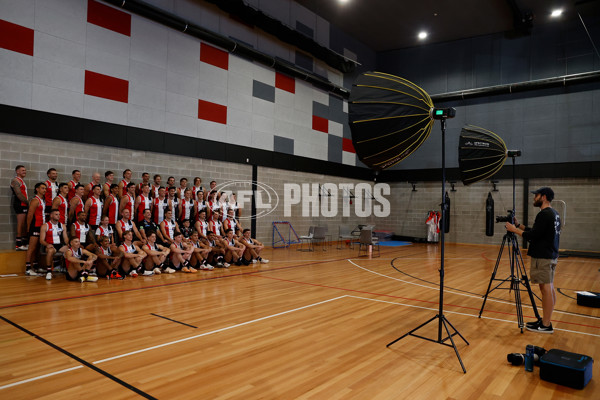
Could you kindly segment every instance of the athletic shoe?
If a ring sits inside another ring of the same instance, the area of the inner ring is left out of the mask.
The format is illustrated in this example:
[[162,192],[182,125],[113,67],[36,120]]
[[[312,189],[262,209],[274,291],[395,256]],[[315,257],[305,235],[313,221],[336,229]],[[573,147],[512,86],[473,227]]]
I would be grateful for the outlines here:
[[134,278],[138,276],[138,274],[136,270],[134,269],[132,269],[129,274],[130,276]]
[[95,269],[94,269],[90,271],[89,274],[91,276],[97,276],[97,273]]
[[51,272],[47,272],[46,276],[46,280],[52,280],[53,277]]
[[222,267],[229,268],[230,266],[230,264],[226,262],[225,261],[222,265],[224,266]]
[[157,275],[160,275],[162,272],[160,268],[157,267],[153,269],[153,273]]
[[256,259],[252,259],[252,263],[255,264],[259,261]]
[[540,322],[540,320],[535,320],[537,321],[528,322],[526,323],[526,327],[536,327]]
[[535,326],[526,326],[526,329],[530,331],[542,333],[547,333],[552,334],[554,332],[551,322],[549,326],[544,326],[540,320]]
[[16,251],[27,251],[28,249],[28,245],[21,245],[23,246],[16,247]]
[[188,269],[189,268],[185,266],[181,268],[181,271],[185,273],[189,273],[191,271]]
[[154,275],[154,272],[153,271],[145,270],[143,273],[144,276],[150,276]]
[[242,259],[242,263],[244,266],[248,266],[250,263],[250,261],[245,259]]
[[41,275],[36,272],[36,271],[32,269],[29,269],[25,271],[25,275],[30,276],[39,276]]
[[242,264],[242,260],[240,257],[235,263],[237,266],[241,266]]
[[111,273],[110,278],[113,279],[124,279],[124,277],[119,274],[116,270],[113,270]]
[[269,260],[267,259],[261,258],[260,261],[262,263],[269,263]]
[[213,270],[214,268],[213,266],[209,264],[205,264],[200,267],[201,270]]
[[224,265],[223,263],[219,261],[219,263],[218,261],[216,265],[218,268],[222,268]]
[[85,282],[86,281],[86,277],[82,276],[80,276],[79,279],[81,283]]
[[92,276],[88,275],[85,279],[86,282],[96,282],[98,281],[98,277],[96,276]]
[[191,267],[188,268],[190,273],[196,273],[197,271],[197,269],[193,267],[189,266]]
[[163,271],[169,274],[172,274],[176,272],[177,271],[169,267],[168,267]]

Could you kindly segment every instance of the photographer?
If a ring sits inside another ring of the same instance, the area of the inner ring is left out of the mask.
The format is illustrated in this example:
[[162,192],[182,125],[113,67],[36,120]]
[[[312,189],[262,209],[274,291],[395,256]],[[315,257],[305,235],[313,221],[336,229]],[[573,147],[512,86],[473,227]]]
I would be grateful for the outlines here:
[[533,227],[528,228],[520,224],[515,220],[515,225],[507,222],[505,226],[508,231],[513,232],[521,236],[531,244],[527,254],[531,257],[530,275],[532,283],[538,283],[542,296],[543,319],[535,322],[526,323],[526,328],[531,331],[546,333],[553,333],[553,328],[551,322],[551,317],[556,300],[556,295],[553,284],[554,275],[557,263],[561,225],[559,214],[550,206],[554,196],[554,191],[548,187],[543,187],[530,193],[535,194],[533,205],[540,208],[540,212],[536,216]]

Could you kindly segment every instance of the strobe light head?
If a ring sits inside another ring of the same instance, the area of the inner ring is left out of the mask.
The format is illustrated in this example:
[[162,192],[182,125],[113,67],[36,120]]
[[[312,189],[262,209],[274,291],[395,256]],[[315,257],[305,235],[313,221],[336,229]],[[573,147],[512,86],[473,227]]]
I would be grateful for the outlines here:
[[454,118],[456,115],[456,109],[451,107],[449,108],[431,108],[430,111],[430,115],[432,119],[443,120],[443,119]]
[[521,150],[507,150],[506,155],[507,153],[507,157],[520,157],[521,155]]

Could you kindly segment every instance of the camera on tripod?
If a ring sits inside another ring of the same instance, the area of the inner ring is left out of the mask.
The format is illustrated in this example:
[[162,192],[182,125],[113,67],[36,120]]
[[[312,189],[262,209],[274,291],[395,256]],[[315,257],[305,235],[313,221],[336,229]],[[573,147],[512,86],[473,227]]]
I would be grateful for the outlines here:
[[507,222],[514,224],[514,218],[515,216],[513,210],[507,210],[508,214],[505,216],[496,216],[496,220],[495,221],[496,223]]

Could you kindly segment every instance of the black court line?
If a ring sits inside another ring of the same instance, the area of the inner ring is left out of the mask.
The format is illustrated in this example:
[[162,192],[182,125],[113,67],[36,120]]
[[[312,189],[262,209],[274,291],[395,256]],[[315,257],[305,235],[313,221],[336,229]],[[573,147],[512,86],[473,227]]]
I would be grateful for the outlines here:
[[81,364],[101,374],[128,389],[145,398],[157,400],[156,398],[107,372],[84,360],[70,352],[34,333],[14,322],[0,315],[0,319],[38,340],[47,345],[75,360]]
[[151,315],[168,320],[173,322],[187,326],[193,328],[197,329],[198,327],[179,321],[163,316],[154,313],[150,313],[150,315]]

